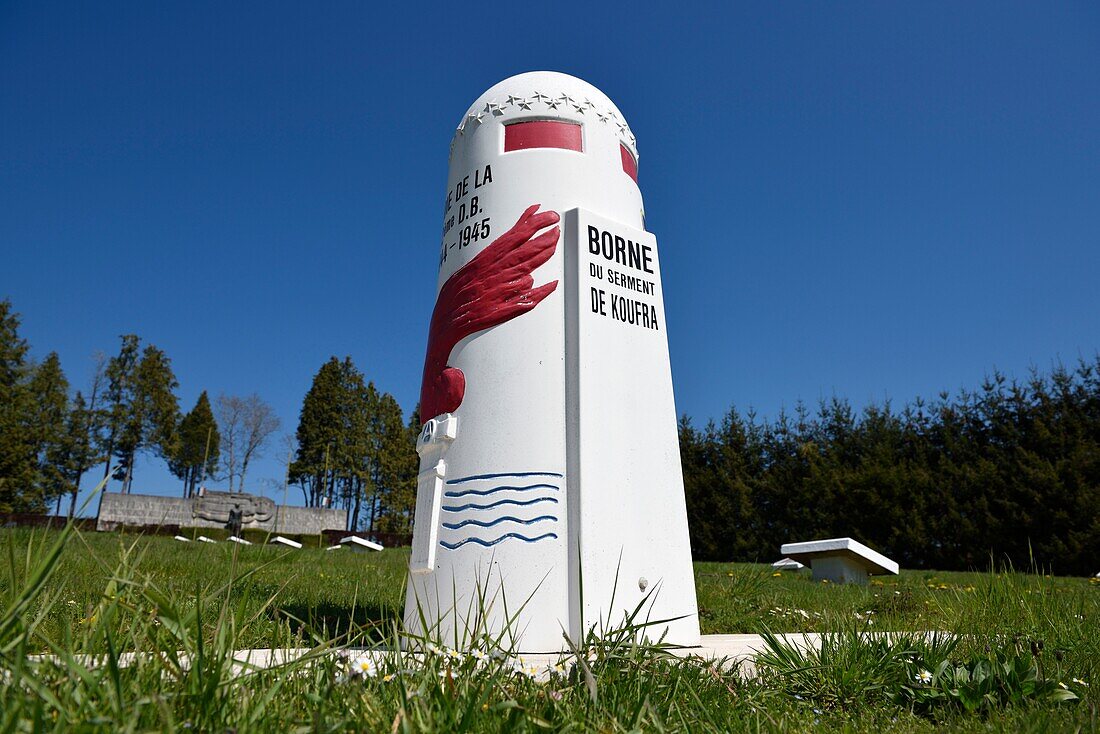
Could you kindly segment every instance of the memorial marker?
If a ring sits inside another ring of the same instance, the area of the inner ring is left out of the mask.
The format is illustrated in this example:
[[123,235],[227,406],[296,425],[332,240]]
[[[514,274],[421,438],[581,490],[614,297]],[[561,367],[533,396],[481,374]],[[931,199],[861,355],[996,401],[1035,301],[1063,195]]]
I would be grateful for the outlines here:
[[368,550],[375,551],[382,551],[384,546],[355,536],[347,536],[339,541],[339,545],[357,551],[364,551]]
[[421,615],[443,639],[460,638],[476,618],[491,631],[513,630],[516,647],[529,651],[559,651],[564,631],[577,641],[593,626],[617,625],[642,602],[642,620],[666,620],[646,630],[647,637],[681,645],[698,645],[699,633],[669,359],[659,255],[655,236],[645,231],[636,141],[622,114],[603,93],[580,79],[553,72],[533,72],[506,79],[483,94],[461,120],[452,143],[440,249],[437,299],[430,323],[421,394],[421,414],[425,421],[417,446],[421,459],[405,620],[408,630],[421,633]]
[[850,538],[840,538],[783,544],[780,552],[790,559],[810,564],[814,579],[840,583],[866,584],[870,575],[898,574],[899,566],[896,562],[858,542]]

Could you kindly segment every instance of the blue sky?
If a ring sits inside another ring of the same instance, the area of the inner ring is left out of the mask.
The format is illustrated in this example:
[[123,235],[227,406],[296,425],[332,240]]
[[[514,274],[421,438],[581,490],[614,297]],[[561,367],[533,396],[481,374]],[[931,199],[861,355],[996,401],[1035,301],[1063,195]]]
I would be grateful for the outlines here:
[[[273,405],[290,433],[312,376],[329,355],[348,356],[409,411],[417,399],[427,322],[432,308],[449,138],[469,103],[497,80],[532,68],[560,70],[589,80],[616,101],[638,138],[647,223],[661,246],[677,407],[701,423],[735,405],[773,417],[781,407],[837,395],[860,405],[889,398],[896,403],[977,384],[994,367],[1016,376],[1095,354],[1100,343],[1100,6],[1095,3],[916,3],[526,4],[278,3],[66,3],[0,2],[0,296],[12,299],[37,358],[55,349],[76,388],[85,385],[94,351],[114,352],[121,333],[135,332],[171,356],[185,411],[200,393],[258,393]],[[156,463],[139,465],[134,491],[176,494],[179,484]],[[250,472],[255,489],[283,472],[272,452]]]

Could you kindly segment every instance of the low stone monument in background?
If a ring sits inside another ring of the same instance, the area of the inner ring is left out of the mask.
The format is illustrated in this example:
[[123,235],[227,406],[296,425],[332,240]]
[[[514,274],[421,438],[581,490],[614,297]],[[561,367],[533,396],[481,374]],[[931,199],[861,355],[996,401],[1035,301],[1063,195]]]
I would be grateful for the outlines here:
[[242,530],[253,529],[291,535],[318,535],[327,530],[342,530],[346,528],[347,514],[346,509],[296,507],[276,504],[271,498],[246,493],[207,491],[203,495],[187,499],[135,494],[104,493],[101,498],[96,527],[100,531],[109,531],[125,526],[135,527],[226,528],[232,509],[240,509]]

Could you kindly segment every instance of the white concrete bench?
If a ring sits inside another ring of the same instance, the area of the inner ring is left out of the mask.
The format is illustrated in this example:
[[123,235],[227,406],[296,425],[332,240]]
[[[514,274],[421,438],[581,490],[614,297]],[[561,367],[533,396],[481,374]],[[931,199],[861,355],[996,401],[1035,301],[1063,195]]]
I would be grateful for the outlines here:
[[899,564],[851,538],[830,539],[784,544],[779,551],[788,558],[811,566],[814,580],[821,580],[836,583],[849,583],[866,584],[870,575],[899,574]]

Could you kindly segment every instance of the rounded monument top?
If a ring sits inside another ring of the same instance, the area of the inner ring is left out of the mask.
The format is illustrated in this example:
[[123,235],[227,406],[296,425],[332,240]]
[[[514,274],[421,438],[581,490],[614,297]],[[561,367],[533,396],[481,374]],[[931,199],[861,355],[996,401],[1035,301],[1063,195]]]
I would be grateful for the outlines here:
[[592,84],[571,75],[552,71],[532,71],[515,75],[499,82],[488,89],[471,105],[456,129],[455,140],[477,126],[489,121],[507,124],[513,120],[523,118],[560,119],[583,123],[606,125],[637,158],[638,153],[636,140],[621,112],[607,96]]

